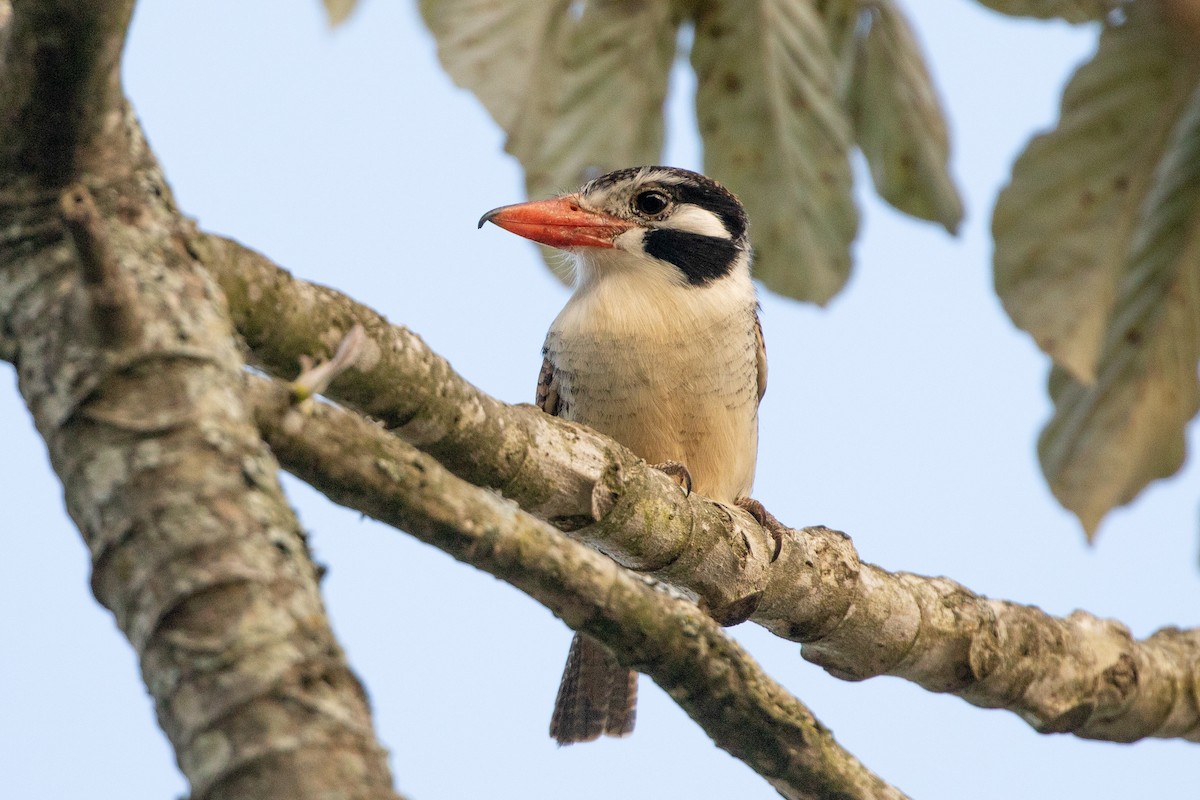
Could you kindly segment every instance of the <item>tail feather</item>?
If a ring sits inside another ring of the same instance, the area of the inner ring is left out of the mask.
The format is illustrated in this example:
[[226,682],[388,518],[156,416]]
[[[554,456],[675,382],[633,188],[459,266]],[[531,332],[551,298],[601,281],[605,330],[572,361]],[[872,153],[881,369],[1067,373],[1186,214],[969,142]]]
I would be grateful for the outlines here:
[[560,745],[594,740],[601,735],[624,736],[633,732],[636,714],[637,673],[622,667],[610,651],[596,640],[577,633],[572,641],[559,689],[550,726],[550,734]]

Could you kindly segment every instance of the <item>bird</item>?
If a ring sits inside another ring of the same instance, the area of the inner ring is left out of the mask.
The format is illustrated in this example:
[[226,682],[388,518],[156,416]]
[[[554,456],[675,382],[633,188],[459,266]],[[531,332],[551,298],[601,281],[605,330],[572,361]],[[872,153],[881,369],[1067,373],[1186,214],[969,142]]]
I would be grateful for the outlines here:
[[[574,290],[546,334],[535,402],[544,412],[583,424],[611,437],[675,479],[682,490],[746,508],[762,522],[765,509],[750,497],[757,460],[759,405],[767,386],[767,363],[758,303],[752,278],[747,214],[737,197],[718,182],[696,172],[667,166],[638,166],[613,171],[589,181],[578,190],[550,199],[503,206],[484,213],[480,221],[571,254]],[[579,632],[573,638],[552,715],[549,734],[561,745],[632,733],[636,714],[637,673],[625,668],[603,644]]]

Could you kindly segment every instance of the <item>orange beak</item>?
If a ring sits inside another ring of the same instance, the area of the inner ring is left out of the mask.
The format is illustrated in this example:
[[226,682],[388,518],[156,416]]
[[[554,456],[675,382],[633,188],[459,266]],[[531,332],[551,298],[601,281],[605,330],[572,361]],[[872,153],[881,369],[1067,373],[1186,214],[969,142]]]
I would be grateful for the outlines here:
[[564,249],[583,247],[614,248],[613,239],[632,228],[634,224],[610,215],[581,208],[576,195],[566,195],[549,200],[529,202],[499,207],[484,214],[479,221],[479,227],[489,221],[510,232],[542,244]]

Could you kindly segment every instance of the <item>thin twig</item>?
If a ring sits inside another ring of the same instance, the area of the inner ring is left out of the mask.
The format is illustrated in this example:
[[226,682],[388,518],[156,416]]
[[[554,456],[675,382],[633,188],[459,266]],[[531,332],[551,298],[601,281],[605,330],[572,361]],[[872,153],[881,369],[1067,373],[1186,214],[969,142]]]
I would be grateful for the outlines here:
[[61,215],[75,248],[92,321],[103,346],[123,345],[134,341],[141,335],[142,323],[135,288],[128,276],[124,274],[110,244],[103,220],[87,187],[80,183],[67,188],[60,196]]

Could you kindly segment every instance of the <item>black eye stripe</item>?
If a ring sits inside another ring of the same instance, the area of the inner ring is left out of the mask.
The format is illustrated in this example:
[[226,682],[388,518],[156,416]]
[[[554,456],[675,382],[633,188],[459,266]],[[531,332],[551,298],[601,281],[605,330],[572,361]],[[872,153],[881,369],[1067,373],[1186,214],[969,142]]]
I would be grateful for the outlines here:
[[659,183],[653,182],[642,191],[656,190],[665,192],[678,203],[694,204],[715,214],[734,240],[743,239],[747,229],[747,217],[741,205],[734,195],[718,183],[701,174],[676,168],[659,166],[625,168],[608,173],[595,179],[584,186],[582,191],[586,193],[603,190],[627,181],[654,176]]
[[643,239],[643,250],[652,257],[671,263],[681,271],[691,285],[698,286],[706,284],[730,272],[739,254],[739,246],[732,240],[666,228],[648,230]]

